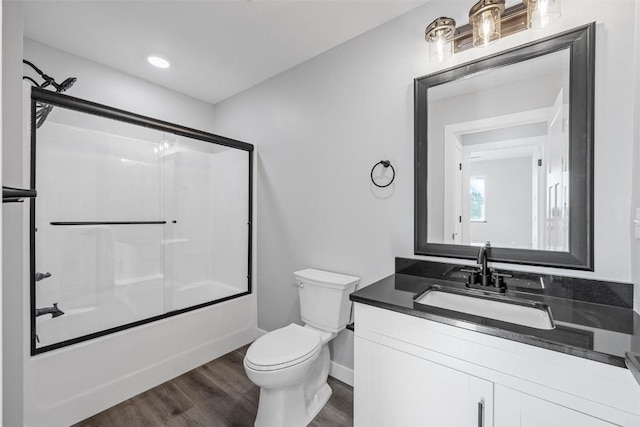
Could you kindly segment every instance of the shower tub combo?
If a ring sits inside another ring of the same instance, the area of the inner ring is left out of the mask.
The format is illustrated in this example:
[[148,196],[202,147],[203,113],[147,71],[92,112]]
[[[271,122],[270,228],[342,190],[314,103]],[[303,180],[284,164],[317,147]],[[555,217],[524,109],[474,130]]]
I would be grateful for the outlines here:
[[32,124],[32,186],[39,194],[31,207],[31,352],[35,355],[249,294],[251,288],[252,145],[35,88],[32,92],[32,113],[44,106],[53,112],[37,128],[35,118]]

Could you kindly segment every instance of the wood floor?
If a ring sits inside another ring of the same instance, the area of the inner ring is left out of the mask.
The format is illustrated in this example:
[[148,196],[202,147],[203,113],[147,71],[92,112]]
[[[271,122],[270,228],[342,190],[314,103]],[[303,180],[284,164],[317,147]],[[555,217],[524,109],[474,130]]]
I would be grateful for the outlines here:
[[[248,346],[245,346],[132,398],[74,425],[74,427],[174,427],[182,426],[201,427],[253,426],[258,404],[259,390],[245,375],[242,362]],[[333,391],[331,399],[309,426],[315,427],[345,427],[353,425],[353,388],[329,376],[329,384]]]

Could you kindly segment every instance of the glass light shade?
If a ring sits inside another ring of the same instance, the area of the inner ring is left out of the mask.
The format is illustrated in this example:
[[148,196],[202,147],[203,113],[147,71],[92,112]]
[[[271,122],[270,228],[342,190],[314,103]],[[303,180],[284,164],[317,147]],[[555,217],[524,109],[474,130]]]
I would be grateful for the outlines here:
[[528,6],[529,8],[530,20],[529,27],[535,29],[539,29],[543,28],[559,19],[561,15],[561,11],[560,0],[529,0]]
[[425,30],[425,38],[429,45],[429,56],[431,62],[442,62],[453,56],[453,41],[452,41],[455,30],[455,21],[450,18],[441,17],[432,22]]
[[500,39],[501,35],[501,9],[497,7],[490,7],[477,13],[471,17],[473,32],[473,47],[479,47],[486,46]]
[[452,41],[448,38],[444,31],[438,31],[431,39],[429,42],[429,56],[431,62],[441,62],[445,61],[451,57],[453,53],[453,45]]

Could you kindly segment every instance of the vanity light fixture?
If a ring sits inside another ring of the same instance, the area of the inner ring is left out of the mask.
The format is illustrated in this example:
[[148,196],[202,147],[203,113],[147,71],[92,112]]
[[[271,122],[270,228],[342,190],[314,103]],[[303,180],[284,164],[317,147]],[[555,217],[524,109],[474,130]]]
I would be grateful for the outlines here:
[[529,28],[543,28],[560,18],[560,0],[524,0],[520,3],[505,9],[505,0],[480,0],[469,10],[469,23],[456,29],[454,18],[440,17],[427,26],[425,30],[425,39],[429,43],[430,51],[429,56],[431,62],[442,62],[448,59],[453,54],[475,47],[481,47],[486,46],[504,37]]
[[171,67],[169,61],[165,58],[160,56],[152,55],[147,57],[147,61],[152,65],[159,68],[164,69]]

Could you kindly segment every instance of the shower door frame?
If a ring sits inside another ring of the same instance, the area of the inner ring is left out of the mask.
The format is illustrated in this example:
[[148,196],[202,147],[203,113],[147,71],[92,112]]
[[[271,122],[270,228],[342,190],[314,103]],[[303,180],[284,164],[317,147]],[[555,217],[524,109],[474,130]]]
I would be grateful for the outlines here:
[[36,349],[36,257],[35,253],[36,235],[36,204],[32,200],[30,204],[30,306],[31,356],[36,355],[156,321],[248,295],[252,293],[253,184],[253,159],[254,145],[187,127],[89,101],[35,87],[31,91],[31,142],[30,173],[31,189],[36,187],[36,103],[40,102],[78,112],[170,133],[181,136],[245,151],[248,153],[248,218],[247,225],[248,229],[247,266],[247,291],[188,307],[170,311],[159,315],[121,325],[41,347]]

